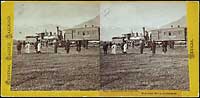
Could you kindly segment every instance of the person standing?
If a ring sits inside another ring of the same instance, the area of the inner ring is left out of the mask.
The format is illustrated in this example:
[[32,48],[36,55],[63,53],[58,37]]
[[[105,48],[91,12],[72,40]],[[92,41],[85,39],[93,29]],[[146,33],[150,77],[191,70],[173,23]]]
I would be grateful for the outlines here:
[[174,41],[170,41],[170,48],[174,49],[174,46],[175,42]]
[[65,46],[66,53],[68,54],[70,50],[70,42],[71,41],[67,40]]
[[28,41],[26,45],[25,44],[26,51],[25,49],[26,53],[30,53],[30,43]]
[[167,51],[167,47],[168,43],[169,42],[165,41],[165,54]]
[[18,40],[17,47],[17,54],[21,54],[22,43],[19,41]]
[[112,46],[112,42],[110,42],[110,49]]
[[48,39],[46,42],[46,47],[48,47]]
[[58,43],[58,41],[56,39],[54,42],[54,53],[57,53]]
[[41,49],[42,45],[41,47],[41,41],[39,41],[37,46],[37,50],[39,54],[41,53]]
[[23,48],[25,48],[26,42],[24,40],[23,42],[22,45],[23,43]]
[[123,53],[126,54],[127,52],[127,50],[128,46],[126,42],[125,42],[123,46]]
[[76,41],[77,48],[77,52],[80,52],[81,50],[81,40],[77,40],[79,41]]
[[134,48],[135,43],[136,42],[132,41],[132,48]]
[[124,42],[122,42],[121,45],[121,50],[123,54],[124,52]]
[[151,52],[152,51],[153,45],[153,41],[150,41],[149,44]]
[[162,46],[164,55],[167,51],[167,41],[163,41]]
[[77,53],[79,50],[78,45],[78,41],[76,41],[76,49]]
[[112,48],[112,54],[116,54],[116,51],[117,47],[115,43],[114,42],[111,48]]
[[86,42],[86,49],[88,49],[88,44],[89,44],[87,39]]
[[152,54],[155,55],[156,51],[156,44],[154,40],[153,39],[152,46]]
[[104,55],[105,54],[107,54],[108,45],[105,41],[103,44]]
[[81,48],[82,44],[81,40],[78,41],[79,45],[78,43],[79,52],[81,52]]
[[140,40],[140,54],[143,54],[144,45],[144,41],[142,40]]
[[38,45],[38,41],[36,41],[34,45],[36,53],[38,53],[38,47],[37,49]]

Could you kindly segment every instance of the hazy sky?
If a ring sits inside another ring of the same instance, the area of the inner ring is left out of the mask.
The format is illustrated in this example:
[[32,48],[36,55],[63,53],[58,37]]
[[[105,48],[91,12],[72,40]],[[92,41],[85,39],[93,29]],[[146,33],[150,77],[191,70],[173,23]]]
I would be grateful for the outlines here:
[[186,4],[185,2],[177,3],[179,2],[168,3],[164,2],[154,3],[147,2],[149,3],[139,2],[141,3],[107,3],[101,4],[100,8],[101,16],[100,20],[101,30],[101,40],[111,40],[112,36],[121,36],[122,33],[127,33],[131,32],[132,29],[134,33],[135,32],[140,32],[142,31],[142,27],[144,26],[148,28],[158,28],[161,26],[171,22],[179,19],[183,16],[186,15]]
[[[100,14],[99,13],[100,9],[99,4],[95,3],[69,3],[61,2],[35,3],[21,3],[17,2],[19,3],[15,3],[15,14],[14,19],[15,17],[14,25],[15,23],[14,31],[15,29],[14,38],[17,39],[25,39],[25,36],[30,35],[35,35],[36,32],[43,32],[45,28],[46,29],[49,31],[55,32],[56,30],[56,26],[61,26],[64,28],[68,28],[72,27],[81,23],[89,20],[95,17]],[[18,33],[21,32],[23,33]]]
[[[181,18],[182,16],[186,15],[186,2],[173,2],[169,3],[165,2],[160,2],[156,3],[150,2],[145,3],[143,2],[124,2],[100,3],[100,5],[96,3],[68,3],[58,2],[59,3],[52,2],[49,3],[15,3],[15,32],[29,32],[33,29],[24,30],[25,27],[29,27],[34,28],[34,26],[38,28],[37,26],[49,24],[58,25],[69,28],[86,21],[91,19],[99,15],[100,15],[101,36],[101,40],[110,40],[114,36],[121,36],[121,34],[131,32],[131,30],[134,32],[141,32],[144,25],[147,28],[158,28],[163,25],[164,25]],[[19,37],[24,38],[25,34],[21,34],[15,33],[14,37]],[[37,30],[42,32],[43,28]],[[34,32],[36,31],[31,31]]]
[[89,4],[83,3],[65,3],[61,2],[59,3],[51,2],[49,3],[16,3],[15,6],[15,25],[18,26],[25,26],[23,25],[30,26],[39,25],[52,24],[56,24],[61,25],[67,27],[71,27],[80,23],[88,20],[95,17],[95,16],[99,15],[99,5],[95,3],[87,3]]

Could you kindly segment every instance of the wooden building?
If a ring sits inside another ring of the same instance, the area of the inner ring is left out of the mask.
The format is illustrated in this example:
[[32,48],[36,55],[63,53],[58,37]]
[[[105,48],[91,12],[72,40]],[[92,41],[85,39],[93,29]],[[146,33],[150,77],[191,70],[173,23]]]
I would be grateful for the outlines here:
[[100,39],[100,29],[101,28],[97,27],[92,26],[92,27],[75,28],[66,29],[62,30],[64,31],[64,39],[66,40],[70,40],[74,41],[79,40],[96,41],[99,41]]
[[149,31],[150,35],[150,39],[156,41],[186,41],[187,39],[187,31],[186,27],[172,27],[170,28],[166,28],[151,30]]

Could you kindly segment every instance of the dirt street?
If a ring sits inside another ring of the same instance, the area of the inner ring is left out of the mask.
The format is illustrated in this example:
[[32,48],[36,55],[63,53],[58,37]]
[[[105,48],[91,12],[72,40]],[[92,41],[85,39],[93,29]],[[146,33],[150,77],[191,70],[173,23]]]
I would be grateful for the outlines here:
[[166,54],[162,54],[162,52],[161,48],[157,48],[156,53],[157,51],[156,55],[152,56],[150,49],[146,49],[144,50],[144,54],[140,54],[140,52],[139,48],[134,48],[133,50],[130,46],[127,53],[129,54],[122,54],[120,49],[117,50],[118,54],[114,55],[110,54],[104,56],[101,50],[101,56],[100,61],[101,65],[100,69],[101,79],[101,88],[104,90],[135,90],[142,89],[142,90],[146,89],[151,90],[151,89],[158,90],[156,89],[163,90],[189,90],[188,66],[188,62],[187,49],[183,47],[176,47],[176,49],[168,49],[168,51]]
[[70,54],[66,54],[64,48],[59,48],[57,54],[53,54],[53,48],[51,47],[45,48],[44,46],[42,49],[42,54],[38,54],[34,53],[35,51],[33,46],[31,49],[31,53],[27,54],[17,55],[16,49],[14,46],[13,54],[12,77],[12,82],[11,89],[14,90],[97,90],[101,89],[106,90],[137,90],[141,89],[168,90],[189,90],[188,66],[188,62],[187,49],[183,47],[177,47],[174,49],[168,49],[168,52],[166,54],[162,54],[161,48],[157,48],[156,53],[153,57],[150,49],[144,49],[144,54],[140,54],[139,49],[137,47],[133,49],[129,46],[128,54],[122,54],[120,48],[117,50],[117,54],[115,55],[110,54],[110,48],[108,55],[104,55],[101,48],[101,53],[98,47],[91,47],[87,50],[83,48],[82,49],[81,53],[77,53],[75,47],[70,49]]
[[57,54],[52,53],[54,52],[52,47],[46,48],[42,48],[42,54],[35,54],[34,51],[35,53],[34,47],[30,48],[32,53],[28,54],[17,55],[16,48],[14,47],[13,61],[12,74],[12,85],[11,89],[14,90],[94,90],[99,89],[100,85],[99,74],[99,49],[97,48],[90,48],[87,50],[82,48],[82,49],[81,53],[77,53],[75,47],[70,50],[70,54],[66,54],[64,48],[59,48]]

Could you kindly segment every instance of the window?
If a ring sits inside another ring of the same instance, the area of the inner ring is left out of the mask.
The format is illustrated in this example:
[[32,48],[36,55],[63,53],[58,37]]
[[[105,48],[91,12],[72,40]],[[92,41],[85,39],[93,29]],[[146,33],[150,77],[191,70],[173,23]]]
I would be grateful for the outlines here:
[[169,36],[171,36],[171,32],[169,32]]

